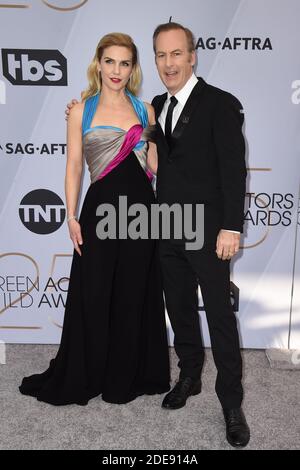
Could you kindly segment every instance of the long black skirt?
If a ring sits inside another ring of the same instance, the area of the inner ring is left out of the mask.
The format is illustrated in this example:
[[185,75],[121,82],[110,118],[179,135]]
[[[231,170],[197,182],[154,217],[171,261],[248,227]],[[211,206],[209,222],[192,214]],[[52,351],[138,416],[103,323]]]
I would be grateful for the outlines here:
[[86,194],[80,215],[79,222],[81,226],[83,241],[81,247],[82,257],[74,249],[60,346],[56,357],[50,361],[49,367],[45,372],[24,378],[19,389],[22,394],[35,397],[39,400],[56,405],[77,404],[86,405],[88,400],[101,394],[103,400],[112,403],[126,403],[143,394],[154,394],[167,392],[170,388],[169,361],[161,276],[157,241],[149,239],[99,239],[96,233],[96,226],[100,219],[95,212],[100,203],[108,203],[113,205],[118,216],[119,196],[127,196],[128,205],[140,202],[149,208],[155,199],[151,183],[132,152],[121,164],[102,179],[91,184]]

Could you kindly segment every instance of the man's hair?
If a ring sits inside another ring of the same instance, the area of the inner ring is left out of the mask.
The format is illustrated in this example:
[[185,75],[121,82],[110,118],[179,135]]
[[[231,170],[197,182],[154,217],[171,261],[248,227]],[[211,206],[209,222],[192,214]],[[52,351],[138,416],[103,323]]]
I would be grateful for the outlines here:
[[169,23],[164,23],[157,26],[153,34],[153,48],[155,53],[156,51],[156,41],[158,36],[161,32],[165,32],[175,30],[181,30],[185,32],[187,40],[189,52],[193,52],[195,49],[195,41],[194,36],[191,30],[178,23],[174,22],[167,22]]

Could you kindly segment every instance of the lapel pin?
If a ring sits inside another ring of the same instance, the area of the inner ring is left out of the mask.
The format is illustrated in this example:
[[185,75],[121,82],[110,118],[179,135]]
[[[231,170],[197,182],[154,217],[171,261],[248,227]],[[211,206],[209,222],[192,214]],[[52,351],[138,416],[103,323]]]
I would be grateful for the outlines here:
[[183,116],[182,119],[182,123],[187,124],[189,121],[189,117],[187,116]]

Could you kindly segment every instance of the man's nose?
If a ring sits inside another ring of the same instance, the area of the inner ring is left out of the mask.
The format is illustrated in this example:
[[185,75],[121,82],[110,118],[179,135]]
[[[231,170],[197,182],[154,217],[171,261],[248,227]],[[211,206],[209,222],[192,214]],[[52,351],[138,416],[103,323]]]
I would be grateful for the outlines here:
[[168,67],[172,66],[173,62],[172,56],[170,55],[166,55],[166,61],[165,63],[167,67]]

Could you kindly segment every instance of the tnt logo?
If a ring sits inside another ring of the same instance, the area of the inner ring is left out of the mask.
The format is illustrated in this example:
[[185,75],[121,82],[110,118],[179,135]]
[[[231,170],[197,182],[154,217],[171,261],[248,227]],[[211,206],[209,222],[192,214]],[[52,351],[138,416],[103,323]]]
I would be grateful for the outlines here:
[[2,60],[3,74],[6,79],[14,85],[28,85],[51,86],[67,86],[67,62],[65,57],[57,50],[47,50],[7,49],[2,49]]
[[6,91],[5,84],[1,79],[0,81],[0,104],[6,104]]
[[27,194],[22,200],[20,204],[19,213],[20,218],[24,226],[33,233],[40,234],[49,234],[54,232],[60,228],[64,221],[66,212],[62,199],[55,193],[49,190],[43,189],[37,189]]

